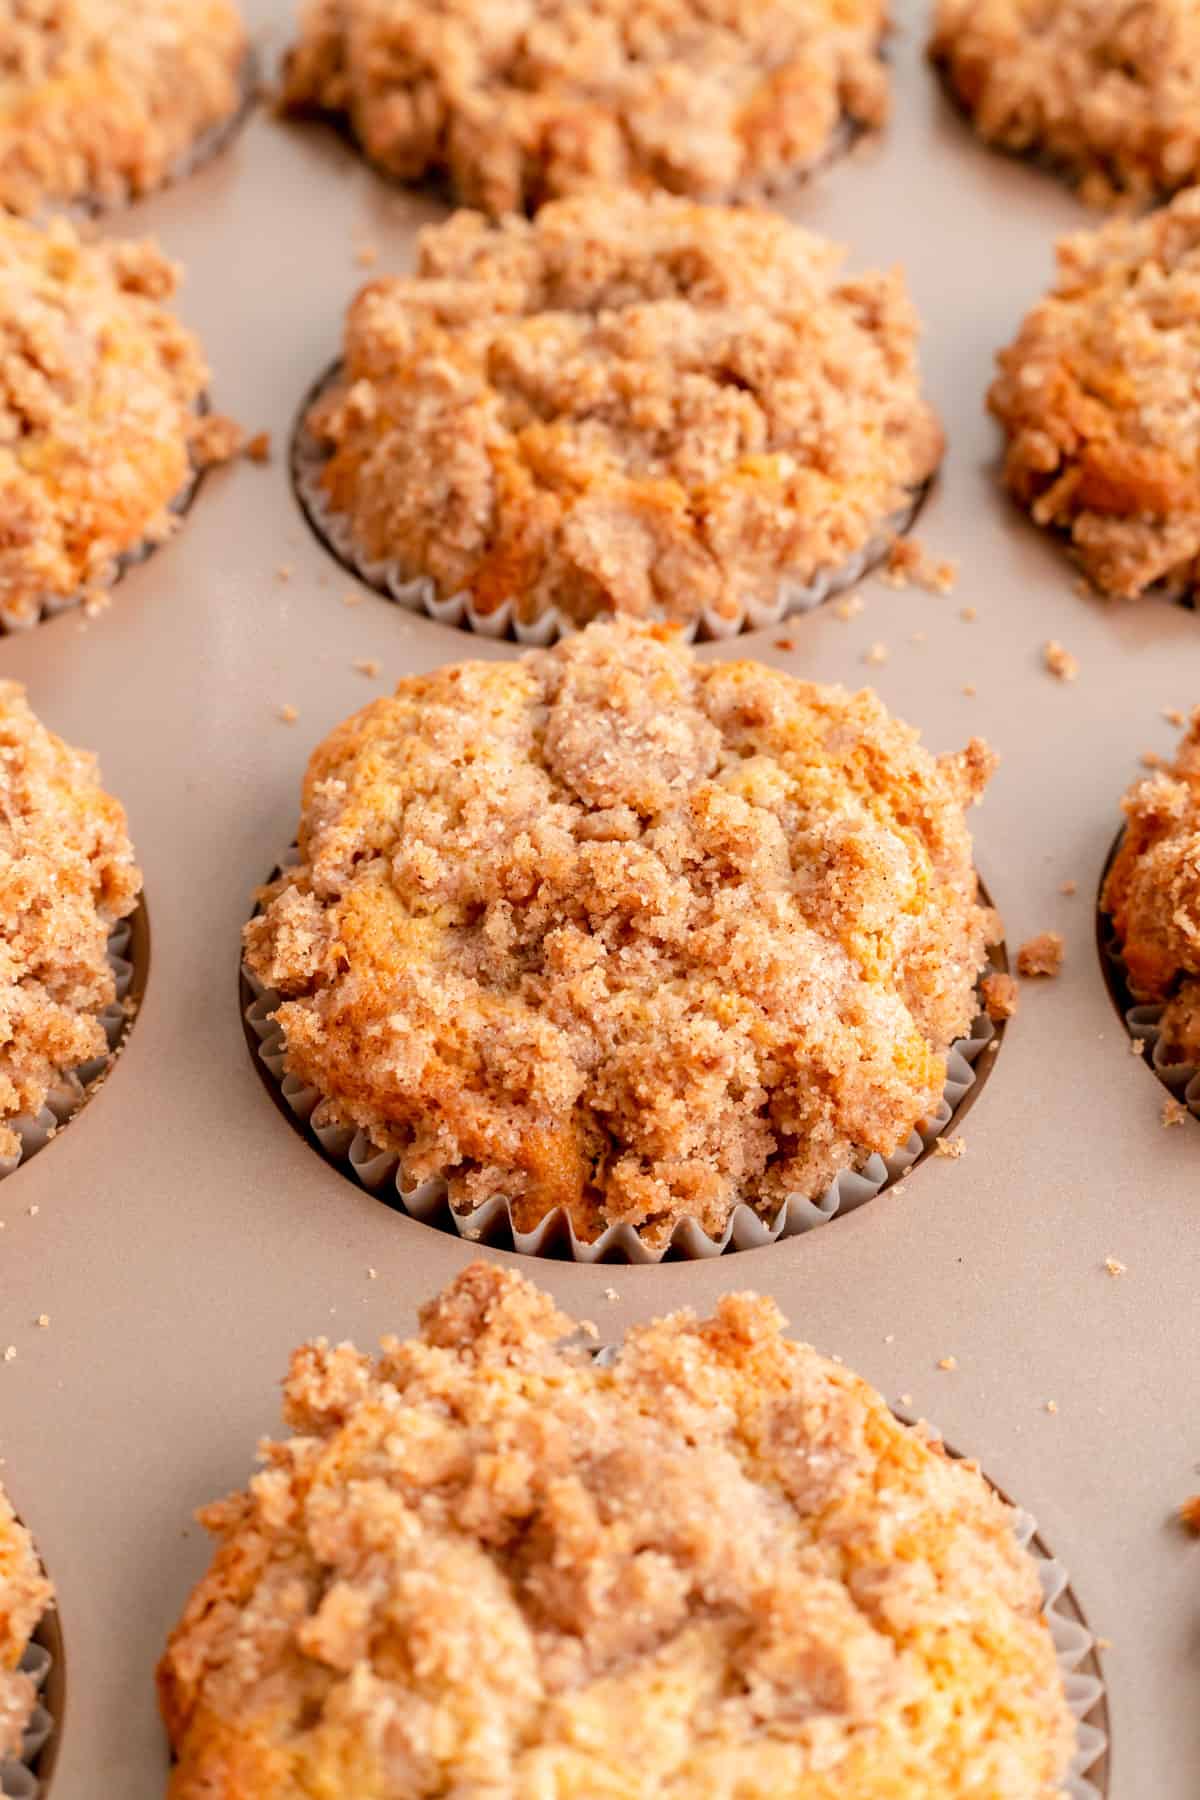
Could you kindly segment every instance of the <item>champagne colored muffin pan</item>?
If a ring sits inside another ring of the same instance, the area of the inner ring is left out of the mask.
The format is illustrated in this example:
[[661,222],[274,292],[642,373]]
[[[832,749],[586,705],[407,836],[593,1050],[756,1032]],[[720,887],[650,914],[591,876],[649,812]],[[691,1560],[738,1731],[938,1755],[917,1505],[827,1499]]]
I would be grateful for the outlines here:
[[[21,680],[48,727],[99,754],[107,786],[126,806],[155,928],[144,1005],[120,1060],[84,1113],[0,1187],[0,1449],[5,1485],[57,1584],[67,1698],[48,1791],[53,1800],[162,1800],[168,1759],[152,1686],[155,1662],[209,1551],[191,1509],[245,1480],[248,1449],[277,1420],[277,1378],[295,1344],[320,1333],[370,1348],[383,1332],[411,1333],[417,1307],[478,1251],[383,1204],[331,1166],[271,1101],[248,1055],[237,993],[241,926],[294,824],[308,751],[340,720],[407,673],[518,650],[391,605],[346,573],[309,531],[290,486],[286,444],[306,392],[337,350],[346,303],[367,278],[411,267],[416,227],[445,216],[439,200],[386,182],[325,126],[277,123],[261,108],[227,150],[180,185],[98,222],[105,236],[155,234],[188,271],[178,313],[203,338],[221,405],[273,441],[270,463],[216,469],[179,537],[124,577],[99,617],[70,611],[0,642],[0,676]],[[1004,500],[996,475],[1000,436],[983,409],[995,355],[1051,280],[1054,236],[1093,222],[1068,190],[978,145],[923,60],[924,9],[904,4],[893,46],[894,109],[886,134],[788,198],[789,216],[848,245],[851,270],[903,263],[923,324],[923,380],[950,439],[946,465],[916,529],[929,555],[961,562],[952,594],[864,579],[860,613],[836,601],[738,640],[702,645],[702,657],[754,656],[811,680],[870,686],[938,752],[983,735],[1003,760],[972,825],[977,860],[1011,950],[1046,930],[1066,940],[1061,974],[1026,982],[994,1071],[962,1125],[963,1155],[931,1156],[895,1188],[825,1229],[731,1256],[638,1267],[521,1259],[523,1268],[607,1342],[650,1315],[751,1287],[777,1299],[795,1335],[841,1357],[902,1409],[930,1417],[1031,1515],[1102,1647],[1111,1752],[1107,1791],[1118,1800],[1193,1800],[1200,1783],[1200,1548],[1172,1519],[1200,1483],[1193,1380],[1200,1342],[1200,1126],[1160,1122],[1165,1093],[1111,1006],[1095,943],[1095,892],[1141,754],[1172,752],[1179,732],[1162,714],[1200,704],[1200,620],[1156,598],[1123,608],[1081,593],[1066,553]],[[268,70],[294,28],[283,0],[247,5]],[[1051,641],[1079,661],[1076,680],[1057,679],[1044,662]]]

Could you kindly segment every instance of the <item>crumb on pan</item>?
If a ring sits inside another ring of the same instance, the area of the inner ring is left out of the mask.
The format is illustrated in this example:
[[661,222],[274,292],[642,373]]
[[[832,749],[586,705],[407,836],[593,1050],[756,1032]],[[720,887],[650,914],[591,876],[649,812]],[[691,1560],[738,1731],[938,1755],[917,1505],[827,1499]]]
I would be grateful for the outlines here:
[[292,724],[298,721],[299,717],[298,709],[290,703],[284,703],[277,708],[277,716],[282,723]]
[[1031,0],[937,0],[930,51],[983,140],[1009,151],[1033,155],[1076,180],[1084,200],[1099,207],[1154,198],[1200,179],[1200,21],[1193,0]]
[[266,465],[271,459],[271,434],[265,430],[256,433],[248,438],[244,446],[244,454],[247,460],[259,465]]
[[1043,646],[1042,657],[1046,669],[1059,680],[1065,682],[1072,682],[1078,677],[1079,665],[1077,658],[1056,640],[1049,640]]
[[862,661],[867,664],[877,666],[885,664],[889,659],[890,653],[887,645],[881,642],[876,642],[863,652]]
[[35,1683],[17,1668],[37,1628],[53,1600],[53,1590],[43,1574],[30,1535],[16,1517],[4,1489],[0,1485],[0,1762],[20,1759],[22,1735],[31,1718],[36,1701]]
[[515,1272],[474,1264],[422,1311],[419,1337],[385,1339],[376,1358],[319,1340],[295,1351],[284,1390],[287,1438],[262,1445],[263,1466],[247,1486],[199,1515],[217,1543],[158,1667],[160,1704],[176,1759],[172,1800],[219,1793],[232,1769],[249,1793],[268,1783],[281,1800],[313,1793],[555,1795],[564,1800],[648,1800],[667,1795],[803,1800],[884,1794],[1052,1796],[1063,1784],[1076,1738],[1033,1559],[1015,1540],[1012,1509],[926,1428],[903,1425],[874,1390],[839,1364],[785,1338],[776,1306],[751,1294],[725,1295],[707,1320],[682,1311],[630,1332],[612,1367],[570,1347],[575,1323]]
[[371,679],[377,679],[381,672],[382,664],[378,659],[370,658],[356,658],[352,665],[355,671]]
[[169,506],[186,488],[191,475],[190,443],[197,426],[194,408],[209,379],[199,345],[166,308],[179,274],[153,244],[113,241],[85,245],[68,222],[59,218],[44,230],[0,213],[0,611],[33,620],[45,599],[100,591],[112,581],[121,555],[167,537],[177,521]]
[[468,663],[412,677],[338,728],[313,755],[304,787],[299,862],[266,891],[266,911],[246,927],[246,961],[265,986],[279,991],[288,1071],[317,1086],[337,1115],[398,1155],[409,1185],[447,1171],[451,1203],[466,1213],[493,1196],[510,1200],[520,1230],[563,1206],[583,1239],[624,1221],[661,1245],[684,1216],[718,1236],[742,1199],[773,1219],[790,1192],[819,1195],[840,1169],[901,1145],[942,1093],[947,1046],[969,1028],[995,915],[979,905],[965,810],[981,794],[995,760],[982,741],[934,759],[872,693],[815,686],[751,661],[706,663],[667,628],[603,624],[514,661]]
[[248,451],[248,439],[244,428],[229,415],[210,413],[197,418],[191,428],[191,442],[193,457],[199,467],[207,468],[230,462]]
[[1136,1057],[1144,1058],[1147,1050],[1147,1043],[1145,1039],[1138,1037],[1131,1037],[1128,1042],[1129,1053]]
[[233,0],[155,0],[151,8],[136,0],[5,0],[0,19],[3,97],[0,107],[0,209],[33,214],[47,201],[118,203],[161,186],[197,140],[235,114],[242,102],[242,73],[249,40]]
[[555,610],[574,624],[613,611],[641,617],[741,621],[751,600],[774,601],[782,579],[809,586],[883,539],[941,459],[943,433],[920,388],[916,359],[917,319],[899,273],[840,275],[837,249],[773,214],[625,194],[551,203],[532,222],[510,218],[496,227],[467,212],[420,233],[417,274],[371,282],[348,308],[341,370],[305,416],[323,505],[342,522],[361,566],[386,563],[402,580],[429,578],[443,601],[462,595],[484,617],[511,603],[523,622]]
[[941,559],[931,556],[917,539],[910,536],[896,536],[892,542],[883,570],[884,579],[897,588],[903,588],[915,583],[929,592],[944,594],[951,591],[957,578],[958,563],[951,559]]
[[1060,933],[1045,930],[1020,945],[1017,956],[1017,966],[1019,975],[1026,978],[1055,977],[1060,972],[1064,958],[1064,940]]
[[1161,1114],[1161,1123],[1165,1128],[1169,1128],[1182,1125],[1188,1118],[1188,1109],[1183,1103],[1172,1097],[1168,1097],[1163,1103]]
[[661,0],[649,8],[633,0],[557,0],[554,5],[485,6],[478,0],[306,0],[298,41],[285,62],[281,102],[285,110],[325,112],[347,121],[369,160],[404,181],[445,173],[461,202],[497,216],[535,210],[542,202],[592,188],[664,189],[708,202],[764,192],[816,165],[833,146],[844,121],[878,128],[888,115],[888,82],[878,50],[888,22],[885,0]]
[[865,602],[861,593],[852,592],[834,601],[834,613],[842,622],[848,622],[858,615],[864,610]]
[[1059,893],[1065,897],[1072,897],[1078,892],[1078,884],[1076,880],[1069,878],[1063,881],[1059,887]]
[[997,972],[985,976],[979,985],[988,1017],[995,1022],[1011,1019],[1018,1010],[1019,996],[1018,984],[1010,974]]
[[1109,1255],[1105,1260],[1104,1266],[1109,1276],[1117,1279],[1127,1273],[1127,1265],[1116,1257]]
[[999,372],[989,391],[989,406],[1007,436],[1003,476],[1010,491],[1037,523],[1063,533],[1093,586],[1112,597],[1135,598],[1154,589],[1180,599],[1196,593],[1200,558],[1200,502],[1195,475],[1200,385],[1200,193],[1197,187],[1142,220],[1122,221],[1060,239],[1054,289],[1028,313],[1013,344],[998,355]]
[[934,1154],[940,1157],[955,1160],[960,1159],[966,1155],[966,1141],[963,1137],[948,1138],[939,1136],[935,1139]]

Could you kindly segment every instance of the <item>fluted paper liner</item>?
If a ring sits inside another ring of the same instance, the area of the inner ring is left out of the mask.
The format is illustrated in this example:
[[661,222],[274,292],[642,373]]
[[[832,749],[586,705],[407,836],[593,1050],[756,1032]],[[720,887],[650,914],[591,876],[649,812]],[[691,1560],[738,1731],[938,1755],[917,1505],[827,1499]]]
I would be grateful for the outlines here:
[[[479,612],[466,591],[442,599],[431,576],[411,576],[389,560],[368,561],[358,553],[350,521],[331,507],[319,477],[328,455],[305,428],[308,412],[321,393],[341,374],[338,361],[317,380],[304,399],[292,439],[290,457],[293,486],[306,517],[316,536],[346,568],[383,596],[435,620],[496,639],[513,638],[520,644],[543,647],[580,628],[555,606],[547,606],[533,619],[520,619],[512,598],[485,612]],[[679,623],[687,639],[730,639],[746,631],[776,626],[789,616],[809,611],[853,586],[886,558],[895,540],[911,527],[932,483],[932,478],[913,489],[906,504],[880,523],[866,544],[841,564],[822,569],[806,583],[782,574],[771,596],[745,599],[735,615],[706,607],[692,620],[672,620],[668,614],[652,614],[658,622]]]
[[[55,1722],[39,1697],[23,1736],[21,1760],[0,1761],[0,1796],[5,1800],[37,1800],[42,1786],[33,1770],[38,1758],[53,1732]],[[30,1677],[40,1697],[52,1666],[50,1651],[37,1641],[30,1643],[18,1667]]]
[[[1165,1056],[1161,1041],[1161,1021],[1167,1002],[1149,996],[1131,981],[1121,946],[1108,915],[1097,901],[1098,942],[1101,955],[1108,965],[1109,985],[1129,1035],[1147,1046],[1145,1060],[1172,1096],[1183,1103],[1195,1118],[1200,1119],[1200,1063],[1171,1061]],[[1123,828],[1118,834],[1107,859],[1101,881],[1101,893],[1124,834]]]
[[109,934],[107,955],[116,985],[116,999],[97,1014],[108,1041],[107,1053],[80,1065],[51,1089],[43,1106],[36,1115],[21,1114],[6,1122],[22,1139],[19,1153],[0,1158],[0,1181],[8,1176],[26,1159],[42,1149],[83,1104],[89,1088],[107,1068],[125,1033],[129,1021],[123,1004],[130,991],[134,970],[128,955],[133,927],[127,918],[118,922]]

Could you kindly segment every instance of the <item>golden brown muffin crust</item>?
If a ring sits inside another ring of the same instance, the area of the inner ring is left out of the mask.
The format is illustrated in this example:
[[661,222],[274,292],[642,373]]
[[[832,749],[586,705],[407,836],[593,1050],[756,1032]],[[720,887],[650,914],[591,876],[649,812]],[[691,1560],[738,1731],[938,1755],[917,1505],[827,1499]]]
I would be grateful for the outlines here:
[[173,294],[179,273],[152,244],[119,241],[84,245],[67,222],[58,219],[46,230],[0,215],[0,610],[35,618],[44,599],[100,590],[113,578],[120,555],[168,536],[175,519],[169,508],[191,479],[190,438],[196,422],[194,408],[209,378],[200,347],[162,303]]
[[535,209],[542,201],[599,185],[659,188],[712,201],[770,186],[813,165],[828,150],[843,119],[874,128],[887,116],[887,81],[878,50],[887,22],[883,0],[568,0],[307,0],[298,43],[285,66],[284,107],[325,112],[346,119],[370,159],[401,180],[448,172],[460,200],[495,215]]
[[512,219],[495,228],[467,212],[421,234],[417,276],[370,283],[349,309],[341,375],[308,413],[307,432],[327,459],[319,476],[326,506],[346,520],[361,562],[388,561],[403,578],[431,577],[442,599],[465,592],[481,614],[512,600],[524,620],[556,607],[576,624],[607,611],[694,621],[706,608],[737,621],[750,600],[772,601],[784,575],[805,584],[877,541],[941,460],[942,432],[918,385],[915,315],[899,273],[838,277],[838,249],[770,214],[613,193],[550,204],[531,222]]
[[29,214],[47,200],[113,202],[159,187],[202,135],[231,117],[240,105],[247,40],[238,10],[227,0],[27,0],[0,0],[0,207]]
[[1010,491],[1038,523],[1068,533],[1073,553],[1097,588],[1116,597],[1135,598],[1160,583],[1178,598],[1197,592],[1200,553],[1200,188],[1137,222],[1119,221],[1060,240],[1054,289],[1028,314],[1013,345],[998,356],[1000,373],[989,392],[989,405],[1009,437],[1003,474]]
[[0,1156],[15,1155],[21,1142],[7,1122],[19,1115],[36,1115],[51,1091],[77,1066],[107,1053],[107,1039],[98,1015],[115,999],[114,977],[106,949],[113,924],[133,911],[141,885],[121,806],[101,789],[94,757],[65,744],[39,723],[17,683],[0,681]]
[[991,772],[985,745],[935,760],[871,693],[813,686],[751,662],[702,663],[672,632],[619,623],[597,627],[515,662],[467,663],[409,679],[338,728],[313,754],[304,786],[299,865],[283,874],[246,930],[246,962],[265,986],[279,990],[289,1071],[327,1095],[332,1113],[399,1154],[410,1186],[446,1169],[453,1203],[465,1210],[502,1195],[525,1230],[562,1205],[582,1238],[624,1221],[658,1244],[688,1215],[718,1237],[741,1199],[773,1218],[788,1194],[820,1195],[838,1170],[895,1149],[935,1106],[945,1080],[944,1052],[976,1014],[975,981],[995,919],[978,905],[965,812]]
[[29,1534],[16,1517],[4,1489],[0,1485],[0,1762],[20,1757],[22,1737],[34,1709],[37,1694],[33,1682],[18,1669],[34,1632],[53,1600],[53,1590],[43,1574]]
[[1200,177],[1200,18],[1193,0],[938,0],[930,49],[982,139],[1009,151],[1037,154],[1075,179],[1086,202],[1103,206],[1170,193]]
[[1074,1736],[1032,1560],[1016,1545],[1010,1512],[969,1464],[952,1462],[926,1428],[902,1426],[865,1382],[784,1335],[776,1306],[751,1294],[725,1296],[705,1322],[684,1311],[632,1332],[611,1367],[561,1346],[573,1323],[517,1274],[476,1263],[423,1312],[416,1340],[386,1339],[376,1360],[320,1340],[295,1353],[284,1392],[291,1441],[268,1443],[251,1487],[201,1514],[220,1544],[159,1665],[160,1695],[177,1762],[171,1800],[297,1800],[316,1793],[393,1800],[469,1794],[504,1800],[780,1800],[943,1800],[971,1794],[1045,1800],[1058,1795]]
[[1200,708],[1193,715],[1172,766],[1136,783],[1125,797],[1126,829],[1102,893],[1102,907],[1110,913],[1133,991],[1143,999],[1168,1001],[1159,1030],[1164,1054],[1173,1062],[1200,1062]]

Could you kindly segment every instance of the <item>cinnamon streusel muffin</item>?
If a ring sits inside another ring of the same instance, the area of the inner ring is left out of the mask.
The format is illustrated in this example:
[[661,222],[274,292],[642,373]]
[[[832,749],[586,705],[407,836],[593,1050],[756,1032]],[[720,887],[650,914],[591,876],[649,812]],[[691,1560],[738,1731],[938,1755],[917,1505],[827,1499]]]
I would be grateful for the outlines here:
[[342,725],[314,752],[304,783],[298,862],[263,893],[265,910],[245,928],[246,964],[265,988],[279,992],[287,1071],[326,1095],[326,1112],[399,1156],[407,1188],[445,1172],[452,1205],[464,1213],[501,1196],[524,1231],[561,1207],[581,1240],[624,1222],[660,1247],[685,1217],[718,1239],[740,1201],[774,1221],[790,1195],[820,1196],[839,1171],[898,1148],[941,1097],[947,1048],[976,1017],[975,981],[997,921],[979,905],[965,815],[992,769],[984,744],[935,760],[872,693],[814,686],[752,662],[702,663],[670,629],[601,624],[518,661],[463,664],[409,679]]
[[1095,205],[1153,198],[1200,179],[1200,16],[1193,0],[938,0],[930,51],[983,140],[1012,152],[1035,154],[1078,182],[1083,199]]
[[1166,1002],[1159,1029],[1160,1057],[1175,1063],[1200,1062],[1200,708],[1193,715],[1174,765],[1136,783],[1125,797],[1126,830],[1102,891],[1102,908],[1110,914],[1131,988],[1141,1000]]
[[195,409],[209,378],[199,344],[166,308],[179,273],[151,243],[117,242],[84,245],[67,222],[58,219],[46,230],[0,215],[0,614],[14,621],[36,619],[45,602],[102,589],[113,580],[120,557],[168,536],[175,519],[169,508],[192,479],[191,441],[199,426]]
[[0,1485],[0,1762],[20,1760],[23,1738],[36,1704],[36,1685],[19,1667],[35,1632],[53,1600],[53,1590],[42,1570],[29,1534],[15,1516],[4,1489]]
[[114,975],[107,956],[107,941],[114,924],[134,911],[141,885],[121,806],[101,788],[93,756],[71,748],[39,723],[16,682],[0,682],[0,1114],[0,1158],[19,1156],[22,1144],[10,1121],[19,1116],[36,1116],[48,1097],[80,1065],[107,1054],[108,1042],[99,1015],[116,999]]
[[525,624],[554,611],[572,624],[612,611],[695,622],[706,613],[737,625],[751,602],[774,600],[783,581],[806,585],[892,537],[942,456],[942,432],[920,389],[915,353],[917,322],[900,274],[839,276],[840,251],[772,214],[626,194],[580,197],[546,206],[532,222],[510,218],[497,227],[467,212],[421,234],[417,275],[369,283],[348,310],[344,363],[303,421],[317,508],[341,522],[361,566],[386,563],[398,579],[428,578],[440,600],[462,594],[479,617],[510,605]]
[[1001,353],[988,404],[1009,437],[1003,474],[1010,491],[1038,523],[1066,533],[1075,556],[1097,589],[1115,597],[1135,598],[1156,587],[1178,598],[1194,597],[1200,576],[1200,189],[1192,189],[1139,222],[1118,221],[1059,241],[1054,289],[1028,314],[1013,345]]
[[45,0],[0,0],[0,207],[31,213],[46,200],[112,203],[160,186],[205,135],[233,117],[241,104],[247,38],[236,6],[225,0]]
[[716,201],[768,188],[812,168],[834,147],[840,130],[882,125],[889,93],[879,48],[888,21],[885,0],[558,0],[307,0],[298,43],[287,63],[282,97],[285,108],[321,111],[346,120],[371,161],[403,180],[445,172],[464,203],[498,215],[537,208],[544,200],[599,185],[657,188]]
[[565,1800],[908,1800],[1053,1799],[1061,1793],[1075,1738],[1032,1558],[1015,1541],[1012,1514],[971,1464],[951,1460],[929,1428],[903,1426],[866,1382],[784,1335],[775,1304],[750,1294],[726,1295],[706,1321],[684,1311],[632,1331],[611,1367],[563,1344],[575,1323],[519,1275],[476,1263],[423,1310],[416,1340],[385,1339],[377,1358],[319,1340],[295,1352],[284,1392],[290,1439],[264,1445],[265,1468],[240,1492],[199,1515],[220,1543],[159,1665],[161,1705],[177,1758],[170,1800],[296,1800],[312,1795],[391,1800],[470,1794]]

